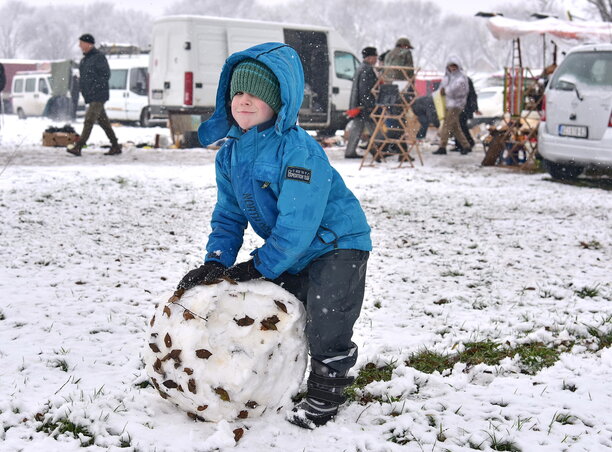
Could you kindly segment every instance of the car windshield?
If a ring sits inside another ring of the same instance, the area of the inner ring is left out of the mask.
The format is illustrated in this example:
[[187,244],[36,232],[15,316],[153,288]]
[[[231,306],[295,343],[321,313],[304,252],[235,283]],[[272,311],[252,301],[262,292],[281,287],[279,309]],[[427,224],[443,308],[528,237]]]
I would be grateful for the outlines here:
[[563,81],[567,81],[578,84],[584,87],[595,87],[607,89],[612,89],[612,52],[596,51],[578,52],[569,55],[557,69],[554,74],[551,89],[563,89]]

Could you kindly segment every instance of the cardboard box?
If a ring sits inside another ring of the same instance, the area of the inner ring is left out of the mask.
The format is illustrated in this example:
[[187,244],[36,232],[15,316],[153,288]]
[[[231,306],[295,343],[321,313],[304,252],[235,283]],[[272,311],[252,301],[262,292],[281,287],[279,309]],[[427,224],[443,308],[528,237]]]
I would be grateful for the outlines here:
[[65,147],[69,144],[75,143],[79,139],[79,135],[75,133],[57,132],[43,132],[43,146],[58,147]]

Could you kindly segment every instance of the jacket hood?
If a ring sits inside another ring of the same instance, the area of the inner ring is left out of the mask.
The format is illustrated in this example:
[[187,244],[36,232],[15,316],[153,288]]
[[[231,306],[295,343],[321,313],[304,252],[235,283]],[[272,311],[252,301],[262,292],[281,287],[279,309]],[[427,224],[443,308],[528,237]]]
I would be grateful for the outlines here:
[[247,58],[251,58],[259,61],[271,69],[279,81],[282,105],[277,115],[274,127],[276,133],[280,135],[296,124],[304,93],[304,77],[303,68],[298,54],[293,48],[283,43],[270,42],[254,46],[246,50],[234,53],[228,57],[222,69],[217,92],[215,110],[211,118],[201,124],[198,130],[199,141],[205,146],[225,137],[234,123],[231,114],[230,83],[233,70],[238,63]]
[[461,61],[459,57],[455,55],[452,55],[447,58],[445,69],[446,73],[449,73],[448,69],[447,69],[449,65],[454,64],[458,66],[459,70],[459,71],[463,71],[463,67]]

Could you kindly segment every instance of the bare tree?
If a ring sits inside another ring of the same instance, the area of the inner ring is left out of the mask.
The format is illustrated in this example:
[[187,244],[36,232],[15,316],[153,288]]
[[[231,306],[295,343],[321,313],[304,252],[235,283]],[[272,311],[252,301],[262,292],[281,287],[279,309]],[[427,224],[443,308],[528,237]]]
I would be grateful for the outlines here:
[[587,0],[588,2],[596,7],[603,21],[612,22],[612,0]]
[[17,0],[11,0],[4,5],[0,10],[0,55],[6,58],[10,58],[25,57],[26,55],[21,54],[25,43],[32,37],[33,31],[23,27],[24,19],[28,17],[34,9]]

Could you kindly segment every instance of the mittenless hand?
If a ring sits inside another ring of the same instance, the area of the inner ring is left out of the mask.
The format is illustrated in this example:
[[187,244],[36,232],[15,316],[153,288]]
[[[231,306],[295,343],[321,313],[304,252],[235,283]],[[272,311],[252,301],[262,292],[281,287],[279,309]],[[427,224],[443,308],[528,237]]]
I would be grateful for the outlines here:
[[197,268],[187,273],[178,284],[177,289],[182,289],[187,290],[199,284],[212,284],[220,282],[226,268],[223,264],[215,261],[210,261]]
[[253,259],[237,264],[227,269],[224,273],[225,276],[230,279],[237,282],[243,282],[255,279],[260,279],[264,277],[255,267]]

